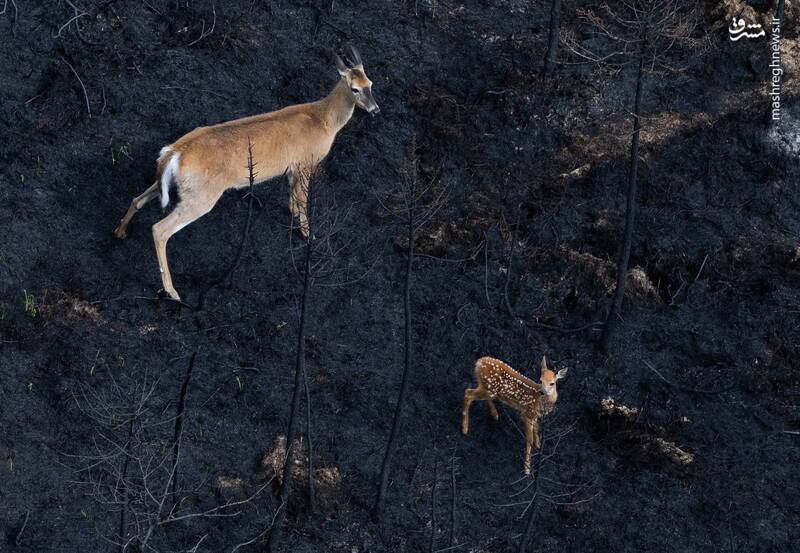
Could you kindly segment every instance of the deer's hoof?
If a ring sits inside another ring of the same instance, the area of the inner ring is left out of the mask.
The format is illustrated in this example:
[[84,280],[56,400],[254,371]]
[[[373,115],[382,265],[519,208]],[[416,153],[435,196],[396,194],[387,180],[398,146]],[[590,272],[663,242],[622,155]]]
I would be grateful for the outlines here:
[[174,289],[168,290],[162,289],[158,291],[158,295],[159,299],[169,299],[180,302],[181,300],[180,296]]

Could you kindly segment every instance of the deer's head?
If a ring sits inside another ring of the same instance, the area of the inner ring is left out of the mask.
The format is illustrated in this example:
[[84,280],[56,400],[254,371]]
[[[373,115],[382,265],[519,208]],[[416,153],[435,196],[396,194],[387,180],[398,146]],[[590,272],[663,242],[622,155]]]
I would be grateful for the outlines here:
[[556,382],[565,377],[568,371],[568,368],[563,368],[556,372],[549,369],[545,357],[543,357],[541,363],[541,373],[540,380],[542,393],[552,400],[556,400],[557,396]]
[[381,111],[372,94],[372,82],[366,75],[360,55],[353,45],[348,44],[345,48],[345,55],[347,62],[343,61],[341,57],[335,55],[335,61],[337,69],[342,79],[346,81],[352,95],[354,104],[374,116]]

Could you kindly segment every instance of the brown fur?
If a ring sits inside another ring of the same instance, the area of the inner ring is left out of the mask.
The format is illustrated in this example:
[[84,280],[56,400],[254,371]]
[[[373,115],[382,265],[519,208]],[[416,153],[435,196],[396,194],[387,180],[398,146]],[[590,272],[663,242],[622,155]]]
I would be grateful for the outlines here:
[[540,383],[536,383],[513,369],[502,361],[489,357],[482,357],[476,362],[475,369],[477,388],[465,389],[462,419],[462,434],[469,434],[469,410],[473,400],[486,400],[491,414],[496,421],[500,417],[493,402],[494,398],[519,411],[526,428],[526,446],[524,468],[526,474],[530,474],[531,446],[533,442],[537,449],[541,448],[539,425],[539,420],[552,411],[557,400],[556,381],[566,375],[567,369],[563,369],[556,373],[547,368],[546,359],[542,358]]
[[139,209],[161,193],[161,178],[175,156],[179,156],[174,181],[181,200],[171,213],[153,226],[153,236],[164,289],[174,300],[180,298],[172,283],[166,255],[166,243],[172,235],[210,211],[226,190],[247,185],[249,181],[247,162],[248,143],[252,143],[254,168],[259,183],[284,174],[288,174],[292,189],[289,204],[290,212],[299,218],[301,232],[308,237],[307,200],[307,178],[328,154],[337,134],[349,121],[356,105],[374,114],[380,111],[371,94],[371,81],[367,78],[362,66],[348,67],[336,57],[341,79],[327,97],[316,102],[290,106],[279,110],[193,130],[164,149],[158,162],[156,182],[134,200],[114,233],[119,238],[126,238],[128,224]]

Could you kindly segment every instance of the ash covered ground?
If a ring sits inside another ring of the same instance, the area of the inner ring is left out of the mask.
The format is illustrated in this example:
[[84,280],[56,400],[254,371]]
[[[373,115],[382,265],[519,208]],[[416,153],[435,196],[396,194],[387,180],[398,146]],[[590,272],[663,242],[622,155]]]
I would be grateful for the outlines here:
[[[268,480],[288,419],[295,356],[299,285],[296,252],[289,247],[288,186],[280,179],[258,188],[251,233],[231,286],[214,289],[199,312],[152,300],[160,285],[149,227],[163,216],[154,201],[136,217],[124,242],[111,235],[132,198],[152,182],[158,150],[194,128],[323,97],[337,82],[330,51],[351,39],[360,49],[382,113],[375,119],[358,112],[336,140],[322,182],[349,219],[338,239],[346,245],[338,260],[350,277],[312,289],[307,345],[318,505],[309,513],[300,463],[283,542],[286,551],[400,552],[449,548],[451,525],[456,551],[515,551],[530,490],[521,472],[524,441],[515,412],[505,407],[496,423],[480,403],[473,405],[470,435],[460,435],[461,402],[478,356],[494,355],[534,378],[540,357],[569,370],[554,413],[545,422],[545,455],[532,551],[791,551],[800,540],[798,323],[800,278],[799,136],[797,8],[787,1],[781,125],[770,130],[766,39],[730,42],[726,29],[735,1],[701,3],[700,26],[710,46],[680,73],[646,78],[640,175],[639,214],[623,316],[608,357],[595,352],[599,326],[614,290],[615,262],[623,222],[634,74],[591,65],[562,50],[555,75],[546,87],[539,74],[547,37],[548,6],[541,2],[215,2],[58,2],[20,2],[1,16],[0,203],[0,542],[4,551],[109,551],[128,497],[114,496],[114,469],[126,458],[150,461],[135,469],[159,479],[169,451],[175,410],[191,353],[197,354],[186,401],[178,486],[187,492],[176,513],[201,513],[254,495],[234,516],[186,518],[159,528],[151,546],[165,551],[227,551],[264,531],[278,506]],[[448,203],[420,233],[413,291],[415,364],[384,520],[378,525],[369,517],[402,369],[403,234],[381,206],[407,168],[411,139],[416,139],[421,179],[439,178],[449,189]],[[168,251],[176,287],[190,303],[225,271],[236,253],[249,206],[242,193],[229,191],[210,214],[173,237]],[[132,454],[121,416],[141,407],[140,456]],[[562,28],[587,41],[575,12],[590,3],[564,1]],[[124,536],[137,532],[130,514]]]

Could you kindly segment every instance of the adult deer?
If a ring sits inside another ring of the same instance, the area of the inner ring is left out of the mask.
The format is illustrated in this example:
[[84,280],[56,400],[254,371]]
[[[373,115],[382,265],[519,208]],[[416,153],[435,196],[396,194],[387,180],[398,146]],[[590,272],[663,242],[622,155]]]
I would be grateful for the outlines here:
[[300,218],[300,230],[307,238],[309,233],[307,213],[307,180],[316,166],[327,156],[338,132],[349,122],[356,106],[375,116],[380,110],[371,92],[372,83],[366,74],[359,53],[349,44],[346,48],[347,65],[338,55],[334,60],[341,78],[329,95],[319,101],[291,106],[276,111],[235,120],[213,126],[197,128],[161,150],[158,161],[156,182],[134,199],[114,233],[119,239],[126,238],[128,225],[136,212],[152,199],[160,195],[162,209],[170,203],[169,189],[174,184],[180,193],[180,201],[171,213],[151,227],[164,290],[172,299],[181,300],[172,282],[166,254],[167,243],[171,236],[210,211],[225,191],[232,188],[240,188],[248,184],[248,168],[246,164],[248,143],[252,143],[253,163],[257,171],[257,183],[287,174],[291,185],[289,207],[292,214]]
[[539,450],[541,446],[538,420],[552,411],[557,400],[556,382],[566,376],[568,369],[564,368],[555,373],[547,367],[546,359],[542,357],[540,383],[535,382],[519,373],[503,362],[490,357],[482,357],[476,362],[475,369],[477,388],[465,389],[462,422],[462,433],[466,435],[469,430],[469,410],[473,400],[486,400],[491,414],[496,421],[500,417],[492,399],[497,399],[519,411],[526,428],[526,446],[524,464],[525,474],[530,474],[531,456],[531,448],[532,442]]

